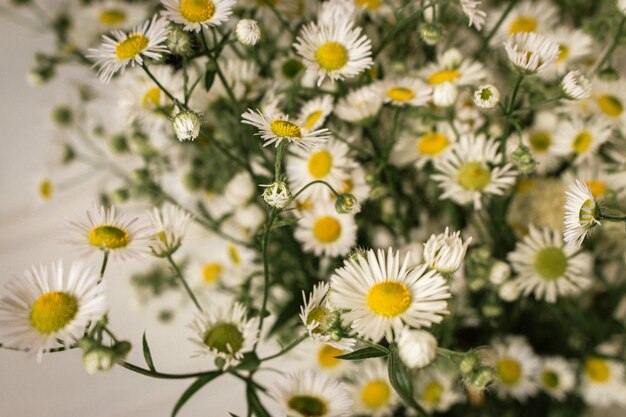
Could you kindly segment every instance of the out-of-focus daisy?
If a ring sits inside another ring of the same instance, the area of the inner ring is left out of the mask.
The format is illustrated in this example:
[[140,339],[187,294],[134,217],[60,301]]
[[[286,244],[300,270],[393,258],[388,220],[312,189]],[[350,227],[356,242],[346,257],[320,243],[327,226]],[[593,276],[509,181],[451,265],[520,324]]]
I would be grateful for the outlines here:
[[149,247],[156,256],[165,256],[170,255],[180,247],[188,224],[191,219],[191,215],[180,207],[169,204],[160,209],[154,208],[151,214],[151,220],[155,234]]
[[235,0],[160,0],[166,9],[162,14],[169,20],[178,24],[183,25],[184,30],[199,32],[203,28],[207,28],[218,26],[227,21],[232,12],[232,8],[235,4]]
[[580,71],[569,71],[563,78],[561,82],[561,90],[567,99],[572,100],[581,100],[589,97],[591,93],[591,83]]
[[378,87],[374,85],[369,85],[353,90],[337,102],[335,109],[335,114],[341,119],[348,122],[359,123],[365,123],[375,117],[379,112],[383,104],[384,98],[379,92]]
[[597,118],[586,120],[576,117],[574,119],[560,123],[555,136],[555,142],[554,153],[560,155],[567,156],[573,154],[575,155],[575,163],[579,164],[588,160],[596,155],[600,147],[611,139],[612,129],[604,120]]
[[356,242],[356,233],[357,229],[354,217],[350,214],[338,214],[335,209],[333,204],[325,203],[316,203],[311,211],[303,212],[303,216],[298,223],[295,233],[295,238],[302,243],[304,250],[308,252],[312,252],[317,256],[337,256],[346,255]]
[[537,163],[536,168],[537,172],[544,174],[549,172],[557,168],[561,159],[555,150],[555,134],[558,133],[558,118],[552,111],[539,111],[535,116],[533,123],[530,128],[523,133],[522,138],[523,143],[528,146],[534,159]]
[[450,199],[462,205],[473,204],[476,209],[482,208],[482,200],[485,195],[502,195],[515,183],[516,173],[511,164],[507,163],[503,166],[493,166],[501,164],[503,157],[498,151],[498,143],[493,139],[488,139],[483,135],[463,135],[458,142],[454,144],[451,150],[435,161],[435,169],[439,172],[430,178],[438,182],[442,192],[441,199]]
[[391,162],[401,165],[412,162],[420,169],[430,161],[433,161],[443,156],[446,152],[456,140],[456,135],[448,123],[441,123],[426,128],[417,133],[407,131],[400,135],[392,151],[391,158]]
[[307,129],[317,129],[323,125],[328,115],[332,112],[333,106],[333,98],[329,95],[323,95],[308,101],[302,107],[298,119],[298,123]]
[[330,376],[339,377],[343,375],[351,369],[354,365],[351,361],[339,359],[338,356],[348,353],[348,351],[340,349],[329,344],[318,342],[314,340],[305,340],[297,346],[294,350],[292,357],[297,360],[298,368],[303,369],[314,369]]
[[377,342],[384,337],[393,341],[393,333],[398,334],[405,324],[416,328],[427,327],[434,323],[440,323],[447,312],[447,300],[450,296],[449,287],[445,279],[437,271],[429,270],[426,265],[409,269],[409,254],[401,264],[400,252],[395,252],[390,248],[387,253],[381,250],[370,250],[365,254],[359,254],[345,261],[344,266],[335,270],[331,278],[331,301],[336,307],[349,310],[341,316],[361,335]]
[[366,361],[353,372],[350,381],[350,390],[352,394],[353,402],[353,412],[357,415],[368,415],[374,417],[380,417],[391,416],[398,401],[398,397],[390,383],[386,363],[381,359],[371,359]]
[[559,357],[550,357],[542,359],[538,381],[542,390],[558,400],[562,401],[569,392],[573,389],[576,384],[576,375],[571,364],[563,358]]
[[536,299],[544,299],[550,303],[554,303],[558,296],[565,296],[579,293],[583,289],[590,285],[591,260],[588,254],[579,252],[576,248],[564,245],[559,231],[547,229],[540,230],[530,225],[529,233],[522,241],[518,243],[514,252],[510,253],[508,257],[514,270],[518,273],[518,277],[514,281],[525,295],[534,293]]
[[145,58],[157,60],[167,51],[165,44],[168,32],[165,19],[158,19],[156,16],[128,33],[116,30],[111,33],[113,37],[103,35],[103,42],[100,47],[88,50],[88,57],[96,59],[96,66],[100,67],[98,74],[101,80],[107,84],[116,72],[124,72],[126,66],[142,65]]
[[198,348],[197,355],[209,355],[223,361],[223,368],[227,368],[238,364],[243,357],[243,354],[252,350],[258,338],[258,318],[247,319],[247,310],[244,305],[236,303],[226,310],[215,307],[197,315],[190,326],[194,333],[194,337],[190,339]]
[[528,233],[528,225],[532,224],[536,227],[546,227],[552,229],[560,230],[563,225],[563,221],[565,201],[565,187],[562,181],[556,178],[525,178],[520,180],[515,190],[507,215],[507,220],[521,238]]
[[597,113],[613,125],[622,129],[626,129],[626,84],[622,81],[604,82],[595,80],[592,84],[592,93],[591,100],[595,105]]
[[481,0],[460,0],[460,4],[463,12],[469,19],[469,26],[473,26],[480,31],[484,25],[486,21],[486,14],[483,10],[479,9],[482,2]]
[[463,242],[460,231],[449,233],[447,226],[445,232],[437,235],[433,234],[424,245],[423,257],[425,262],[432,268],[444,274],[451,274],[455,272],[462,266],[466,251],[472,239],[470,238]]
[[428,64],[420,73],[424,78],[434,89],[434,95],[438,88],[445,88],[446,83],[451,83],[452,85],[459,86],[473,85],[478,83],[486,77],[486,73],[483,65],[468,58],[464,58],[458,50],[453,48],[446,51],[437,57],[437,62]]
[[[254,62],[234,56],[227,59],[220,63],[226,83],[237,100],[244,100],[245,98],[256,97],[265,85],[259,77],[259,66]],[[221,78],[216,79],[213,87],[209,93],[209,96],[216,94],[222,97],[228,97],[228,92]]]
[[346,19],[336,19],[329,22],[311,23],[303,27],[294,46],[296,50],[303,58],[307,67],[307,71],[316,74],[320,86],[326,77],[334,81],[346,78],[352,78],[373,65],[373,61],[371,57],[371,43],[368,37],[363,34],[361,27],[353,27],[352,23]]
[[546,35],[549,39],[557,44],[559,49],[559,53],[556,60],[542,75],[552,79],[562,75],[577,62],[591,53],[593,45],[593,38],[581,30],[573,30],[567,27],[563,26],[558,28],[554,31]]
[[495,355],[495,369],[498,377],[496,385],[499,396],[503,397],[510,396],[522,401],[535,394],[538,388],[535,378],[540,368],[540,361],[524,337],[520,336],[509,336],[503,341],[497,341],[492,344]]
[[384,101],[396,106],[421,106],[427,104],[432,98],[432,88],[419,79],[414,78],[405,77],[397,80],[386,80],[381,82],[380,89],[384,96]]
[[598,357],[590,357],[585,360],[582,369],[581,394],[587,403],[594,406],[605,407],[619,405],[626,405],[626,386],[625,379],[624,364],[619,362]]
[[397,339],[397,343],[400,357],[406,366],[413,369],[422,368],[430,364],[436,358],[437,352],[437,341],[433,335],[423,330],[413,330],[405,325]]
[[263,114],[259,110],[255,111],[248,109],[248,111],[242,115],[242,123],[256,127],[259,131],[256,135],[261,136],[264,140],[264,146],[275,144],[276,148],[284,139],[306,149],[319,145],[329,139],[329,130],[324,128],[315,130],[308,129],[297,122],[290,122],[288,116],[278,113],[274,115],[270,116]]
[[463,396],[457,383],[454,375],[436,368],[429,368],[429,369],[416,373],[414,379],[415,400],[428,412],[446,412],[455,404],[463,401]]
[[[555,6],[548,2],[538,2],[530,0],[524,0],[517,3],[511,11],[507,15],[502,22],[492,41],[492,45],[496,45],[508,38],[509,35],[525,32],[530,32],[545,33],[552,30],[556,26],[558,21],[559,11]],[[491,14],[486,26],[487,31],[491,30],[500,20],[504,10],[509,5],[503,5],[500,11]]]
[[577,248],[581,245],[589,231],[601,223],[595,217],[596,204],[595,199],[588,185],[582,180],[576,180],[576,182],[570,185],[569,189],[566,193],[566,199],[564,223],[565,224],[564,241]]
[[299,417],[347,417],[351,415],[351,408],[352,402],[344,384],[323,374],[310,370],[286,375],[283,379],[275,384],[271,391],[272,395],[281,407],[284,415]]
[[366,179],[366,173],[362,166],[356,163],[348,172],[348,177],[337,190],[340,194],[350,193],[356,198],[358,202],[362,203],[368,199],[371,188]]
[[511,35],[504,45],[510,61],[521,73],[530,74],[541,72],[550,67],[558,58],[560,52],[558,45],[542,35],[531,32],[523,32]]
[[117,214],[115,207],[106,208],[94,206],[92,209],[86,212],[85,218],[81,220],[67,220],[66,224],[70,227],[66,241],[78,247],[80,251],[86,254],[108,251],[112,258],[123,260],[141,255],[148,252],[148,247],[154,234],[152,229],[148,224],[138,217],[132,217]]
[[596,201],[605,200],[611,193],[615,193],[618,199],[622,198],[626,189],[626,171],[620,170],[619,165],[615,165],[604,162],[601,157],[591,159],[584,164],[577,166],[575,171],[575,175],[567,173],[563,176],[564,180],[569,183],[573,183],[578,178],[584,178],[584,181],[589,188],[590,193]]
[[96,272],[80,263],[74,263],[70,266],[69,273],[65,272],[62,262],[52,264],[51,268],[42,265],[32,267],[24,273],[23,277],[13,279],[6,284],[6,293],[0,300],[0,341],[5,347],[27,350],[41,362],[43,353],[50,349],[69,346],[82,338],[90,324],[100,319],[106,311],[104,284],[98,283],[99,277]]

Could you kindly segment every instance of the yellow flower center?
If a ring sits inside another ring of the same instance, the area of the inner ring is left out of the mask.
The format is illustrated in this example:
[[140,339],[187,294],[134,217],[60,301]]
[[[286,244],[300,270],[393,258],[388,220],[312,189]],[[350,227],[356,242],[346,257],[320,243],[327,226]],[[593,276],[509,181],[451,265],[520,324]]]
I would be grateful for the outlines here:
[[509,33],[514,34],[512,33],[527,32],[534,32],[537,27],[537,22],[535,18],[531,16],[519,16],[513,20],[509,28]]
[[188,22],[197,23],[204,22],[211,19],[215,12],[215,6],[211,0],[181,0],[180,7],[180,13]]
[[467,190],[482,190],[490,183],[491,177],[491,173],[489,169],[485,164],[478,162],[467,162],[460,167],[458,175],[458,180],[460,185]]
[[438,404],[440,402],[443,391],[442,385],[437,382],[432,382],[425,387],[423,394],[423,399],[426,403],[434,405]]
[[240,265],[241,263],[241,258],[239,254],[239,252],[235,246],[231,245],[229,245],[227,250],[230,257],[234,265]]
[[125,12],[123,10],[115,9],[111,9],[107,10],[103,10],[99,15],[98,18],[100,22],[104,25],[111,26],[116,26],[121,24],[125,22],[127,17]]
[[88,238],[91,245],[107,249],[116,249],[126,247],[129,242],[129,235],[125,230],[119,227],[111,225],[101,225],[93,228],[89,233]]
[[552,141],[551,135],[547,132],[543,131],[536,131],[531,134],[529,138],[530,144],[533,150],[537,151],[542,152],[546,151],[549,147],[551,145]]
[[597,98],[597,103],[600,108],[602,112],[611,117],[619,117],[623,113],[624,109],[623,105],[619,99],[613,96],[609,95],[604,95]]
[[323,332],[321,325],[326,317],[329,313],[328,309],[322,306],[317,306],[312,308],[306,318],[306,324],[309,325],[316,321],[319,325],[314,330],[313,328],[313,333],[320,334]]
[[319,365],[323,368],[332,368],[338,365],[342,361],[335,357],[343,354],[342,350],[333,347],[329,345],[324,344],[318,352],[317,358]]
[[318,219],[315,223],[313,229],[313,234],[317,240],[323,243],[331,243],[335,241],[340,237],[341,233],[341,225],[339,221],[335,218],[330,216],[323,216]]
[[439,154],[448,147],[449,143],[448,137],[440,132],[433,132],[428,133],[420,138],[418,144],[418,150],[420,154],[425,155],[433,156]]
[[607,382],[610,378],[611,372],[609,367],[606,361],[600,358],[590,358],[585,361],[584,368],[584,372],[588,378],[594,382],[601,383]]
[[141,34],[131,34],[124,40],[119,42],[115,47],[116,55],[119,60],[131,59],[134,58],[144,50],[148,46],[149,42],[148,38]]
[[144,95],[142,101],[142,106],[147,109],[155,109],[159,107],[160,103],[161,92],[159,87],[153,87],[148,90]]
[[388,385],[385,381],[379,380],[373,380],[364,385],[361,391],[361,398],[364,404],[371,409],[377,409],[385,405],[388,401],[390,397],[390,390]]
[[543,371],[541,378],[543,385],[549,388],[554,389],[558,387],[559,385],[559,375],[552,371]]
[[397,86],[387,90],[387,96],[394,101],[399,102],[404,102],[413,99],[415,95],[414,91],[405,87]]
[[544,279],[549,281],[551,280],[555,280],[563,276],[567,268],[567,257],[561,249],[556,247],[545,247],[537,252],[534,261],[534,266],[537,273]]
[[54,192],[54,185],[50,179],[46,178],[41,181],[38,188],[39,194],[42,198],[46,200],[50,200],[53,196]]
[[576,136],[572,144],[572,148],[576,153],[581,154],[585,152],[589,147],[592,141],[592,135],[587,131],[583,131]]
[[557,63],[560,62],[564,61],[569,56],[570,50],[568,46],[564,45],[559,45],[559,54],[556,61]]
[[518,382],[521,376],[521,367],[518,361],[513,359],[508,358],[504,358],[497,361],[496,365],[496,369],[501,382],[507,385],[513,385]]
[[587,180],[586,183],[590,189],[591,192],[594,197],[597,197],[602,195],[606,193],[607,187],[604,181],[598,180]]
[[386,281],[375,284],[368,291],[366,298],[368,306],[375,314],[387,317],[395,317],[405,312],[410,307],[412,296],[407,286],[401,283],[392,281]]
[[365,9],[374,10],[378,9],[381,5],[381,0],[355,0],[355,3],[357,6]]
[[73,295],[63,292],[52,291],[43,294],[32,304],[30,312],[30,321],[33,327],[43,334],[52,334],[62,329],[74,319],[79,309],[78,300]]
[[236,353],[243,347],[244,339],[243,334],[235,323],[223,322],[216,324],[207,331],[204,338],[204,343],[209,347],[223,353]]
[[317,179],[323,178],[328,175],[332,167],[332,163],[333,161],[332,157],[328,151],[317,151],[312,154],[309,158],[308,165],[308,169],[311,176]]
[[205,283],[210,284],[214,283],[218,280],[220,275],[222,271],[222,267],[220,263],[212,262],[213,263],[208,263],[203,267],[202,274],[202,278]]
[[305,395],[295,395],[288,400],[287,403],[288,407],[303,416],[310,417],[317,417],[324,416],[328,411],[328,407],[325,402],[321,398]]
[[347,49],[342,45],[336,42],[326,42],[317,49],[316,56],[317,61],[320,66],[327,71],[333,71],[341,69],[347,64],[349,57]]
[[323,113],[321,110],[316,110],[318,111],[311,112],[305,119],[304,127],[307,129],[311,129],[318,121],[321,117]]
[[428,77],[428,83],[432,85],[438,85],[447,82],[451,82],[455,80],[460,76],[460,72],[456,69],[450,69],[448,70],[442,70],[434,73]]
[[298,126],[290,122],[285,120],[280,120],[279,119],[271,121],[271,131],[278,137],[298,138],[302,138],[301,128]]

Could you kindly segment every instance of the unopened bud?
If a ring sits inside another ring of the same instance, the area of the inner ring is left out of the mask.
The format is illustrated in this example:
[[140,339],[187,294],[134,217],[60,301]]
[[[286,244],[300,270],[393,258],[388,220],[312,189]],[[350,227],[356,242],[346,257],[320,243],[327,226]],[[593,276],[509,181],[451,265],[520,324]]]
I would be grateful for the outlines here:
[[172,125],[175,133],[179,141],[189,140],[192,141],[198,137],[200,130],[201,120],[197,113],[190,111],[184,111],[177,114],[172,121]]
[[442,35],[442,30],[439,24],[433,23],[425,23],[420,26],[420,36],[423,41],[428,45],[433,46],[438,42]]
[[533,158],[529,148],[521,143],[513,153],[512,153],[510,158],[512,163],[516,166],[517,170],[522,174],[530,174],[534,171],[536,166],[536,162]]
[[339,195],[336,200],[335,204],[335,208],[338,213],[343,214],[348,214],[346,213],[355,214],[361,211],[361,207],[358,201],[355,196],[349,193],[345,193]]

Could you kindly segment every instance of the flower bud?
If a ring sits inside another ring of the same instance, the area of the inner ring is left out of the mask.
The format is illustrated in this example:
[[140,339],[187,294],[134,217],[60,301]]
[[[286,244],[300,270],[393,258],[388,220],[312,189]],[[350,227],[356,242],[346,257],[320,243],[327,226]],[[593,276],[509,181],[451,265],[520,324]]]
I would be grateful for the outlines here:
[[72,125],[74,121],[74,115],[72,109],[67,105],[57,105],[52,110],[51,117],[53,122],[57,127],[64,128],[68,127]]
[[426,44],[430,46],[434,46],[438,42],[442,35],[442,31],[441,27],[436,23],[428,22],[420,25],[420,37]]
[[471,388],[478,390],[483,390],[487,388],[494,380],[494,372],[492,368],[488,367],[481,367],[470,377],[466,381]]
[[335,203],[335,208],[338,213],[343,214],[349,213],[353,214],[360,213],[361,207],[358,201],[355,196],[349,193],[343,193],[338,196]]
[[530,174],[534,171],[536,166],[536,162],[533,158],[529,148],[526,146],[520,143],[516,150],[512,153],[510,157],[511,161],[516,167],[518,171],[522,174]]
[[265,202],[271,207],[281,209],[287,206],[290,201],[292,197],[291,193],[286,184],[281,181],[277,181],[272,184],[268,185],[263,185],[263,187],[266,187],[262,195]]
[[444,233],[437,235],[432,235],[424,245],[424,252],[423,254],[425,262],[432,268],[444,274],[451,274],[457,271],[462,265],[468,247],[471,241],[471,238],[464,242],[460,236],[460,230],[454,233],[450,233],[447,227]]
[[500,93],[498,89],[494,86],[489,84],[485,84],[478,87],[474,92],[473,97],[475,105],[483,109],[493,109],[498,103],[500,99]]
[[256,44],[260,39],[261,35],[260,29],[258,24],[255,20],[249,19],[243,19],[238,22],[236,26],[235,33],[237,40],[241,43],[245,45],[252,46]]
[[413,330],[405,326],[398,337],[399,355],[402,360],[408,367],[413,369],[425,367],[433,361],[437,354],[437,341],[433,335],[423,330]]
[[492,284],[496,285],[500,285],[510,278],[511,274],[511,270],[509,265],[505,262],[501,261],[496,261],[491,268],[489,275],[489,280]]
[[189,54],[191,51],[191,40],[189,34],[183,30],[179,27],[174,25],[170,25],[168,34],[166,42],[167,47],[172,53],[184,56]]
[[569,71],[564,77],[561,82],[561,89],[564,96],[570,100],[580,100],[589,97],[591,93],[591,83],[580,71]]
[[201,121],[199,116],[195,112],[189,111],[182,111],[175,116],[172,122],[173,129],[179,141],[189,140],[192,141],[198,137],[200,130]]
[[519,296],[520,292],[519,288],[512,280],[503,284],[499,289],[498,293],[501,299],[507,302],[512,302],[516,300]]

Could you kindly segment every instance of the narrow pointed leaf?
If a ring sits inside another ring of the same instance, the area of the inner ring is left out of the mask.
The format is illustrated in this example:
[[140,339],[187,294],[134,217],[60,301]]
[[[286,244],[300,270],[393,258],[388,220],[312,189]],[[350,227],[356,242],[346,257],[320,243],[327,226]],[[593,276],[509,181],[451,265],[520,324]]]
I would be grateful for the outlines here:
[[172,417],[175,417],[186,402],[197,392],[203,387],[221,374],[221,371],[213,371],[199,378],[191,384],[179,399],[174,408],[172,412]]
[[334,357],[343,360],[361,360],[369,358],[383,357],[388,355],[389,353],[382,350],[371,347],[366,347],[355,351]]
[[261,402],[257,394],[252,386],[248,384],[246,388],[246,394],[248,402],[248,405],[256,417],[272,417],[271,415],[265,408]]
[[156,372],[156,368],[155,368],[150,349],[147,340],[145,331],[142,339],[143,349],[143,353],[145,361],[148,367],[151,371]]

